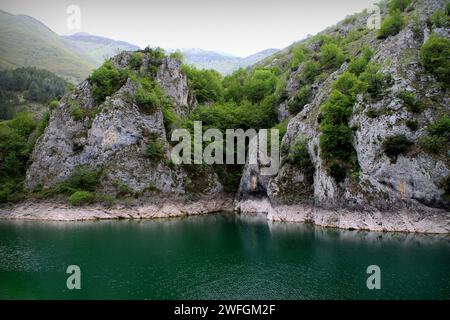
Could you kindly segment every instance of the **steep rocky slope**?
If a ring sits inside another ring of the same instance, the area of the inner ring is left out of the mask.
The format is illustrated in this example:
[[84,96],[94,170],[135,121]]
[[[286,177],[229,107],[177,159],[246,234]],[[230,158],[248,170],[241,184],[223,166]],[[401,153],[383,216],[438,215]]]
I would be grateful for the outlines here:
[[[25,185],[29,189],[54,187],[68,179],[75,169],[81,167],[92,172],[101,172],[101,189],[109,194],[129,193],[141,196],[152,194],[171,196],[184,194],[187,186],[191,181],[183,167],[175,167],[168,161],[169,147],[163,108],[159,107],[145,112],[136,100],[137,91],[142,87],[139,78],[154,78],[170,100],[174,112],[179,115],[186,114],[196,103],[187,84],[186,76],[181,72],[181,64],[176,60],[165,58],[156,64],[156,74],[152,75],[149,67],[153,62],[150,54],[144,52],[140,54],[141,63],[134,70],[130,71],[130,59],[137,53],[123,52],[111,60],[114,69],[128,72],[113,94],[100,102],[95,101],[93,94],[95,88],[92,79],[85,80],[71,93],[63,97],[58,108],[52,113],[49,125],[43,136],[37,143],[32,156],[32,163],[27,173]],[[221,187],[214,175],[198,191],[204,194],[220,192]],[[163,155],[156,159],[150,159],[145,153],[149,143],[158,144],[162,149]]]
[[[448,192],[449,160],[448,145],[441,145],[445,150],[438,155],[424,151],[419,142],[427,133],[427,128],[441,116],[449,113],[449,97],[446,85],[438,82],[419,64],[419,50],[431,34],[435,33],[448,38],[450,30],[430,24],[429,17],[438,9],[445,10],[445,1],[414,1],[410,9],[415,15],[399,33],[386,39],[378,39],[375,31],[365,33],[356,47],[361,48],[361,43],[370,46],[374,52],[368,63],[377,63],[380,67],[379,74],[390,76],[389,83],[378,98],[371,99],[361,93],[356,97],[349,123],[353,131],[352,144],[356,153],[358,170],[338,183],[325,165],[320,142],[321,135],[320,122],[323,111],[320,107],[329,99],[333,83],[348,69],[349,64],[344,62],[341,67],[326,78],[315,82],[312,86],[312,99],[302,110],[289,121],[287,132],[283,139],[284,149],[290,149],[300,137],[306,140],[313,169],[306,171],[286,161],[276,175],[269,178],[259,176],[259,171],[248,165],[240,187],[238,208],[244,212],[265,212],[272,220],[309,221],[319,225],[361,229],[430,232],[450,232],[450,222]],[[403,135],[414,145],[407,152],[400,154],[394,159],[388,157],[383,149],[383,143],[388,137]],[[300,64],[299,68],[289,73],[287,80],[287,101],[280,103],[279,118],[289,117],[287,105],[299,89],[297,77],[304,65]],[[353,18],[351,22],[326,31],[325,35],[339,34],[347,36],[352,29],[364,29],[369,14],[362,14]],[[403,91],[411,92],[423,102],[423,110],[413,113],[400,97]],[[265,189],[266,196],[255,198],[254,191],[245,180],[252,178],[258,180],[259,189],[256,194],[261,195],[261,188]],[[286,63],[291,58],[280,56],[268,63],[274,65]],[[306,40],[304,45],[312,50],[319,45],[317,39]],[[411,130],[407,124],[410,120],[418,124],[417,130]],[[383,6],[384,15],[388,10]]]

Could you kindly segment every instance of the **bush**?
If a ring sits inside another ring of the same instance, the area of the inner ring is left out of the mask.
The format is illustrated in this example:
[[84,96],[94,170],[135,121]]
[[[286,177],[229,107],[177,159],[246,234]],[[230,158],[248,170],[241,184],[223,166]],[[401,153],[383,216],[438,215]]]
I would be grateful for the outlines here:
[[165,156],[164,146],[159,142],[155,140],[150,140],[147,145],[146,152],[146,157],[151,160],[154,161],[158,161],[162,160]]
[[405,91],[400,92],[399,96],[403,101],[408,110],[414,113],[419,113],[422,109],[418,99],[415,93],[411,92],[405,90]]
[[137,103],[143,112],[147,114],[153,114],[157,108],[161,108],[166,105],[171,104],[161,88],[155,81],[145,77],[140,80],[141,85],[136,91],[135,98]]
[[426,135],[421,137],[420,142],[421,146],[427,151],[431,153],[438,154],[442,148],[443,144],[445,143],[443,138],[433,135]]
[[68,203],[72,206],[81,206],[83,205],[92,203],[94,200],[94,196],[91,192],[85,191],[77,191],[71,195],[68,199]]
[[307,140],[305,139],[297,139],[293,145],[291,146],[287,159],[288,162],[301,168],[307,171],[311,170],[313,167],[309,153],[308,149]]
[[296,114],[302,110],[304,106],[308,103],[311,97],[311,87],[308,85],[302,87],[288,104],[288,107],[291,114]]
[[49,104],[50,111],[51,110],[53,110],[59,108],[60,105],[58,100],[52,100]]
[[375,64],[369,64],[364,72],[360,74],[359,78],[360,82],[361,90],[369,93],[372,98],[376,98],[382,94],[388,80],[386,76],[379,72],[379,66]]
[[357,93],[361,90],[361,86],[360,81],[359,81],[357,76],[356,76],[352,73],[345,71],[332,85],[333,89],[337,90],[343,94],[350,97],[353,101],[356,97]]
[[420,58],[422,63],[426,70],[436,75],[437,78],[447,84],[450,83],[450,40],[446,38],[441,37],[433,33],[422,47],[420,51]]
[[165,54],[163,49],[158,47],[154,48],[148,46],[144,49],[144,53],[146,53],[148,57],[148,71],[153,79],[154,78],[155,78],[160,65],[162,64],[164,57],[165,59]]
[[14,119],[13,119],[8,122],[7,123],[8,127],[13,129],[22,137],[26,138],[33,132],[36,127],[36,123],[32,114],[28,113],[24,111],[20,111],[22,112],[17,113]]
[[413,131],[413,132],[418,130],[419,128],[419,123],[415,120],[407,120],[406,123],[407,127],[412,131]]
[[96,103],[102,103],[106,97],[111,95],[117,91],[124,84],[126,80],[128,75],[125,70],[119,70],[113,65],[111,61],[106,61],[101,67],[93,71],[92,75],[89,78],[90,83],[94,86],[92,91],[93,97]]
[[306,60],[307,54],[307,50],[305,46],[303,45],[296,45],[292,50],[292,56],[291,65],[291,69],[295,69],[302,63]]
[[321,70],[320,66],[317,62],[313,61],[307,61],[304,65],[303,69],[300,75],[299,76],[299,82],[302,84],[308,84],[313,83],[316,77],[320,74]]
[[412,142],[407,139],[405,135],[401,134],[393,136],[386,138],[386,139],[383,143],[383,149],[385,153],[391,160],[396,161],[399,154],[406,154],[410,149],[413,144]]
[[448,14],[445,13],[441,10],[436,10],[432,16],[430,17],[430,21],[435,27],[440,28],[444,28],[448,27],[449,23],[449,19]]
[[253,104],[248,101],[243,101],[242,103],[238,104],[234,102],[217,103],[210,106],[198,107],[194,110],[190,117],[189,121],[203,121],[203,129],[210,128],[216,128],[225,132],[226,129],[237,129],[239,128],[245,130],[252,128],[256,130],[273,127],[277,121],[277,117],[275,107],[276,101],[276,97],[273,95],[268,97],[258,104]]
[[78,103],[72,100],[68,102],[68,103],[70,110],[71,113],[73,117],[76,121],[80,121],[81,120],[85,117],[86,113],[84,109],[81,109]]
[[393,36],[397,34],[401,31],[404,26],[404,20],[399,11],[394,11],[384,19],[379,30],[378,34],[378,38],[380,39],[384,39],[390,36]]
[[358,76],[365,71],[366,68],[370,60],[373,55],[373,51],[369,48],[368,47],[364,47],[362,51],[362,53],[360,57],[351,61],[348,68],[348,71]]
[[256,103],[260,102],[266,97],[274,93],[275,92],[278,80],[276,76],[269,70],[261,69],[256,69],[250,76],[246,82],[244,87],[245,95],[251,102]]
[[217,71],[213,70],[199,70],[194,67],[183,65],[183,72],[187,75],[188,79],[189,86],[193,91],[196,98],[199,103],[216,102],[223,101],[224,91],[222,84],[222,77]]
[[96,171],[92,171],[87,168],[83,166],[76,166],[74,170],[71,174],[67,181],[62,185],[60,189],[63,193],[73,191],[88,191],[93,192],[97,188],[99,181],[100,177],[100,173]]
[[410,5],[411,1],[412,0],[390,0],[389,4],[389,8],[391,12],[393,12],[397,10],[401,12],[405,11],[408,6]]
[[183,63],[185,59],[184,55],[181,51],[177,50],[178,51],[173,52],[170,54],[170,58],[171,58],[180,62],[181,63]]
[[23,112],[19,112],[13,120],[0,122],[0,203],[13,202],[20,200],[22,191],[22,184],[25,177],[26,167],[33,145],[29,140],[29,136],[33,131],[36,125],[32,116]]
[[379,117],[381,114],[379,110],[372,108],[370,108],[366,113],[367,117],[368,117],[372,119]]
[[329,69],[336,69],[340,67],[345,60],[345,56],[341,49],[335,44],[333,43],[322,45],[319,56],[321,66],[324,68]]
[[430,125],[429,129],[428,129],[431,134],[447,139],[447,142],[450,138],[450,116],[448,115],[444,115],[435,122],[434,124]]
[[131,68],[132,69],[136,70],[140,69],[141,65],[142,65],[143,61],[144,54],[141,52],[133,52],[130,59],[129,64]]

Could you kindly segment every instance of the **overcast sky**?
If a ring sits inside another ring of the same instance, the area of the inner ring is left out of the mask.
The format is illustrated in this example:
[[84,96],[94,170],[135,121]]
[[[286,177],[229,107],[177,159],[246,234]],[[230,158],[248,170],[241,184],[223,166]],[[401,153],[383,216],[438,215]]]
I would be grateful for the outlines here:
[[[16,14],[26,14],[38,19],[59,34],[71,34],[77,32],[83,32],[129,42],[144,47],[148,45],[166,48],[202,48],[242,56],[246,56],[268,48],[283,48],[309,34],[314,34],[354,13],[369,7],[375,0],[205,0],[37,0],[0,0],[0,9]],[[67,25],[69,14],[65,13],[70,4],[79,6],[81,13],[81,30],[70,30]]]

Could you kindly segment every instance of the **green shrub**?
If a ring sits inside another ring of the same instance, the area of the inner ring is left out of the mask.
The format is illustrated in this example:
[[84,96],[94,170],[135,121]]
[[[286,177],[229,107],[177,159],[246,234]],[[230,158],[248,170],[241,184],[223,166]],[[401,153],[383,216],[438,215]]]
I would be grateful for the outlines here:
[[84,109],[82,109],[76,101],[70,100],[68,103],[70,110],[71,113],[73,117],[76,121],[80,121],[81,120],[85,117],[86,113]]
[[413,144],[412,142],[407,139],[405,135],[401,134],[389,137],[384,140],[382,145],[385,153],[391,160],[396,161],[399,154],[406,154],[410,149]]
[[278,80],[274,73],[272,71],[264,69],[256,69],[250,76],[247,80],[244,87],[245,95],[251,102],[256,103],[261,102],[265,98],[275,92],[277,86]]
[[450,117],[449,115],[445,115],[441,117],[433,124],[431,125],[430,126],[428,130],[432,135],[434,135],[447,139],[447,142],[450,138]]
[[169,57],[180,62],[181,63],[183,63],[185,59],[184,55],[181,51],[177,50],[178,51],[172,52],[169,56]]
[[323,68],[330,69],[336,69],[340,67],[345,60],[345,56],[341,49],[335,44],[331,43],[330,44],[326,44],[322,46],[320,51],[319,58],[320,64]]
[[123,70],[119,70],[115,67],[111,61],[106,61],[101,67],[93,71],[92,75],[89,78],[90,83],[93,85],[92,95],[96,103],[100,103],[104,101],[107,96],[110,96],[118,90],[125,82],[128,76],[127,71]]
[[36,127],[36,122],[32,114],[26,112],[26,111],[22,111],[17,113],[15,117],[11,120],[7,122],[8,127],[9,127],[15,130],[19,135],[23,137],[27,137],[33,132]]
[[166,105],[170,104],[170,103],[164,92],[156,81],[152,80],[148,78],[144,77],[140,81],[141,86],[136,90],[135,98],[137,103],[142,111],[147,114],[153,114],[157,108],[161,108]]
[[399,96],[403,101],[408,110],[414,113],[419,113],[422,109],[419,101],[416,94],[412,92],[404,90],[405,91],[400,92]]
[[298,66],[306,60],[307,56],[307,50],[305,46],[303,45],[296,45],[292,50],[292,56],[291,65],[291,69],[297,69]]
[[441,150],[445,142],[444,139],[438,136],[432,135],[425,135],[420,138],[420,143],[423,148],[427,151],[431,153],[438,154]]
[[361,85],[359,80],[357,76],[350,72],[346,71],[332,84],[333,89],[337,90],[343,94],[350,97],[353,101],[355,99],[358,92],[361,91]]
[[197,107],[190,116],[190,121],[203,121],[203,128],[216,128],[225,132],[226,129],[236,129],[240,128],[244,130],[250,129],[252,128],[256,130],[273,127],[277,121],[277,117],[275,107],[277,98],[273,95],[266,97],[260,104],[254,104],[245,100],[239,104],[234,102],[218,103],[208,106],[202,107]]
[[51,110],[53,110],[59,108],[59,104],[60,105],[58,100],[52,100],[49,104],[50,111]]
[[187,75],[188,79],[189,86],[193,91],[196,98],[199,103],[216,102],[223,101],[224,91],[222,83],[222,77],[217,71],[213,70],[200,70],[190,66],[183,65],[183,72]]
[[163,159],[164,159],[165,155],[164,146],[159,142],[155,140],[150,140],[147,144],[146,153],[146,157],[151,160],[154,161],[159,161]]
[[361,91],[369,93],[372,98],[376,98],[380,96],[383,92],[389,79],[386,76],[379,72],[379,66],[375,64],[369,64],[364,72],[360,74],[359,79],[360,81]]
[[83,205],[92,203],[94,200],[94,196],[91,192],[85,191],[75,191],[68,199],[68,203],[72,206],[81,206]]
[[140,69],[141,65],[142,65],[143,61],[144,54],[141,52],[133,52],[131,55],[129,63],[130,68],[136,70]]
[[144,50],[144,54],[145,52],[148,57],[148,71],[153,79],[154,78],[155,78],[160,65],[161,65],[165,57],[165,54],[163,49],[158,47],[154,48],[147,46]]
[[373,55],[373,51],[369,48],[368,47],[364,47],[363,49],[360,57],[355,59],[350,62],[348,69],[348,71],[358,76],[365,71],[366,68],[369,62]]
[[15,202],[21,199],[22,186],[26,171],[26,167],[33,145],[29,140],[29,136],[33,131],[35,127],[35,123],[33,117],[23,112],[19,112],[13,120],[0,122],[0,203]]
[[404,25],[404,20],[399,11],[394,11],[384,19],[379,30],[378,34],[378,38],[380,39],[384,39],[390,36],[393,36],[397,34],[403,29]]
[[430,22],[435,26],[438,28],[445,28],[449,26],[449,19],[448,14],[445,13],[441,10],[436,10],[432,16],[430,18]]
[[393,12],[397,10],[401,12],[405,11],[408,6],[410,5],[411,1],[412,0],[390,0],[389,5],[389,9],[392,13]]
[[370,108],[366,113],[367,117],[374,119],[375,118],[379,117],[381,114],[379,110],[372,108]]
[[86,167],[82,166],[76,166],[74,170],[68,179],[64,184],[66,189],[70,190],[85,191],[89,191],[93,192],[97,187],[99,182],[100,176],[100,172],[90,170]]
[[311,87],[308,85],[302,87],[288,104],[288,107],[291,114],[296,114],[302,110],[304,106],[308,103],[311,97]]
[[437,78],[447,84],[450,83],[450,40],[446,38],[441,37],[433,33],[422,47],[420,51],[420,58],[422,63],[426,70],[436,75]]
[[419,123],[415,120],[407,120],[406,123],[407,127],[412,131],[417,131],[419,128]]
[[322,155],[325,160],[340,159],[344,161],[348,160],[351,155],[354,151],[352,144],[352,140],[353,134],[351,129],[345,124],[335,125],[327,123],[325,124],[321,124],[321,130],[320,141],[321,151]]
[[321,73],[321,69],[319,63],[309,60],[311,61],[308,61],[304,64],[303,69],[299,76],[299,82],[302,84],[309,84],[313,83],[316,77]]
[[308,149],[307,140],[305,139],[297,139],[291,147],[288,154],[287,161],[292,164],[297,166],[307,171],[312,170],[313,166],[309,153]]

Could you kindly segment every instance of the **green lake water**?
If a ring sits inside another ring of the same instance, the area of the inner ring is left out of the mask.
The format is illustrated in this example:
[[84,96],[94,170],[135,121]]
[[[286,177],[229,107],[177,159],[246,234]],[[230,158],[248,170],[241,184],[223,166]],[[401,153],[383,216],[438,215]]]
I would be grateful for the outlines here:
[[[301,224],[271,223],[260,217],[219,214],[206,216],[153,220],[69,222],[0,221],[0,299],[450,299],[450,238],[446,236],[348,231],[322,228]],[[68,290],[66,284],[68,265],[78,265],[81,270],[81,290]],[[369,290],[366,285],[368,265],[378,265],[381,269],[381,290]]]

